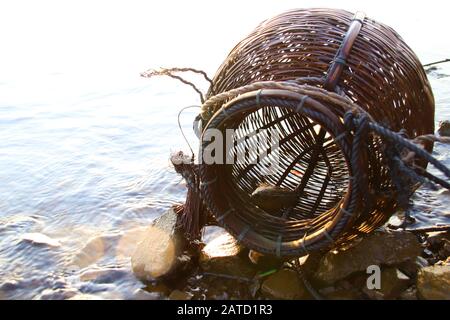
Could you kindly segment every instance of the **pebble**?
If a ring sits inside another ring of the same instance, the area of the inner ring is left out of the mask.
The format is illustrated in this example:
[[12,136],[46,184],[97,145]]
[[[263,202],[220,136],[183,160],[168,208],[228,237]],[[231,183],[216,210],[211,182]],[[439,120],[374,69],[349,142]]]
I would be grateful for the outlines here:
[[409,232],[376,232],[365,237],[357,244],[345,250],[336,252],[332,251],[325,254],[319,263],[315,278],[321,282],[331,284],[352,274],[359,271],[366,271],[368,266],[375,265],[395,265],[411,259],[415,259],[422,252],[422,248],[415,235]]
[[78,290],[69,288],[61,289],[55,289],[49,288],[44,290],[39,294],[32,299],[35,300],[66,300],[75,297],[79,292]]
[[144,237],[137,247],[131,258],[132,268],[134,273],[139,279],[146,280],[153,280],[167,275],[175,269],[177,264],[177,258],[181,251],[182,241],[176,231],[177,215],[173,209],[171,208],[153,223],[147,230]]
[[80,276],[80,281],[91,281],[97,283],[113,283],[130,275],[130,272],[124,269],[98,269],[96,270],[87,270],[83,272]]
[[50,238],[50,237],[41,233],[24,233],[26,234],[22,235],[22,240],[33,244],[40,245],[45,245],[51,247],[57,247],[61,246],[61,244],[58,240]]
[[439,135],[444,136],[450,136],[450,121],[448,120],[444,120],[439,123],[439,126],[438,131]]
[[421,298],[425,299],[434,300],[450,300],[450,265],[436,265],[423,268],[419,271],[417,281],[417,288],[418,294]]
[[409,260],[404,262],[399,265],[399,269],[409,277],[416,280],[418,271],[422,268],[429,266],[429,265],[428,261],[424,258],[420,256],[418,256],[413,260]]
[[178,290],[173,290],[175,291],[172,291],[168,298],[170,300],[191,300],[193,296],[193,295],[187,292],[182,291]]
[[253,250],[250,250],[248,255],[249,259],[252,263],[258,267],[258,269],[266,271],[272,269],[276,269],[280,268],[284,261],[280,259],[275,256],[269,255],[265,255]]
[[234,256],[239,254],[245,249],[243,246],[239,245],[236,239],[223,229],[224,230],[217,231],[216,236],[210,236],[202,250],[201,254],[200,259],[207,260],[211,258],[218,257]]
[[308,298],[308,293],[302,282],[299,279],[296,272],[292,270],[286,269],[282,269],[269,276],[263,283],[261,287],[261,291],[267,298],[288,300],[297,299],[304,299]]
[[70,265],[81,269],[89,266],[95,263],[106,255],[110,255],[119,236],[117,235],[103,235],[91,238],[86,244],[74,257]]
[[381,287],[379,291],[383,294],[383,299],[393,299],[397,298],[400,294],[412,284],[410,278],[395,267],[389,267],[383,269],[381,273]]

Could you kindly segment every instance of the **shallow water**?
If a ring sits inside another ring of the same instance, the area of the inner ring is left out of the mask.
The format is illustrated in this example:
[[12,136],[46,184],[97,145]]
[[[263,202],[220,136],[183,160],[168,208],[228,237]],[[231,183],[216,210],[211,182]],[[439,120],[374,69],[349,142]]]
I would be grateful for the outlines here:
[[[190,90],[169,80],[161,79],[157,81],[142,79],[136,73],[116,74],[91,74],[87,77],[75,77],[69,71],[16,77],[2,76],[0,83],[0,298],[30,299],[53,298],[160,298],[165,296],[157,292],[150,293],[142,290],[143,284],[131,274],[129,257],[144,227],[173,204],[184,200],[185,187],[169,165],[168,154],[181,148],[186,149],[176,124],[176,116],[180,107],[199,102]],[[414,197],[413,214],[419,226],[450,223],[449,193],[421,188]],[[450,118],[450,67],[447,63],[429,75],[436,99],[436,122]],[[434,154],[450,167],[450,147],[437,145]],[[417,46],[422,61],[436,60],[436,53]],[[193,112],[187,111],[183,119],[184,127],[189,130]],[[450,50],[442,53],[441,58],[449,57]],[[50,238],[38,238],[37,233]]]

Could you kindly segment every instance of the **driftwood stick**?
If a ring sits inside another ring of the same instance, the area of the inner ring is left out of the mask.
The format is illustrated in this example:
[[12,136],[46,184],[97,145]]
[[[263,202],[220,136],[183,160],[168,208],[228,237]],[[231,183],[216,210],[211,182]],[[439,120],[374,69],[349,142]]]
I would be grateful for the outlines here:
[[444,63],[446,62],[450,62],[450,59],[446,59],[442,60],[426,64],[423,65],[423,67],[427,67],[432,66],[438,64]]
[[415,233],[423,233],[434,232],[449,231],[450,229],[450,225],[442,225],[442,226],[425,227],[423,228],[411,229],[405,230]]

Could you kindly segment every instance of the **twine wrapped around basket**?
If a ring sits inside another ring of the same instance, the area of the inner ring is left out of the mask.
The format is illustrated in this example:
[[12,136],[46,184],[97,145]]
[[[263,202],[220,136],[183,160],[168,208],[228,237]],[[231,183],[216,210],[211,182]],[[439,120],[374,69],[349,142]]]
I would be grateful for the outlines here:
[[[236,45],[216,73],[202,108],[203,133],[210,129],[234,129],[236,133],[232,148],[226,151],[231,158],[244,150],[250,158],[259,158],[258,163],[214,164],[202,164],[200,168],[200,187],[203,200],[217,221],[246,246],[259,252],[281,256],[297,256],[316,250],[341,244],[381,226],[397,210],[403,191],[407,199],[417,186],[417,181],[405,181],[395,176],[403,170],[403,164],[395,165],[401,154],[401,150],[396,150],[395,143],[387,144],[381,127],[367,123],[378,123],[393,131],[402,131],[403,136],[412,138],[434,133],[434,99],[425,73],[417,57],[394,30],[359,13],[355,15],[342,10],[323,9],[291,10],[263,22],[247,37]],[[287,216],[280,217],[264,211],[252,201],[251,194],[262,183],[282,187],[298,193],[298,202]],[[257,136],[261,129],[274,129],[280,136],[278,152],[268,149],[263,159],[258,157],[262,149],[251,139],[238,139],[245,136]],[[279,156],[279,166],[276,172],[267,175],[267,162]],[[426,167],[428,161],[413,157],[416,172]],[[424,148],[431,152],[432,142],[424,141]],[[203,134],[201,143],[205,149],[209,143]],[[400,185],[409,182],[410,189],[402,189]]]

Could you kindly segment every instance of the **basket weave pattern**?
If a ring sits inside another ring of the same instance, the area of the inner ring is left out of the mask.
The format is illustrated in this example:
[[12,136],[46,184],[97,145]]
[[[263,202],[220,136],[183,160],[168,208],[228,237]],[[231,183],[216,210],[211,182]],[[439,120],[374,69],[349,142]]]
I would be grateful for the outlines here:
[[[395,131],[405,129],[409,138],[434,132],[434,101],[431,89],[422,66],[415,55],[396,32],[387,26],[367,18],[357,18],[351,13],[342,10],[320,9],[290,11],[263,22],[251,34],[236,45],[218,70],[207,95],[202,114],[206,128],[235,129],[237,133],[232,156],[244,150],[251,157],[258,157],[257,138],[261,129],[275,129],[280,135],[280,147],[255,164],[239,163],[232,165],[204,165],[201,171],[203,199],[218,222],[249,247],[258,251],[278,255],[296,255],[327,246],[342,244],[363,233],[368,233],[386,222],[397,208],[395,191],[384,156],[383,142],[376,136],[367,137],[362,175],[367,179],[367,188],[356,190],[351,181],[356,169],[349,164],[352,152],[348,138],[338,141],[337,137],[345,131],[343,118],[346,111],[356,109],[364,111],[374,120]],[[299,201],[287,219],[271,215],[253,204],[249,196],[262,182],[298,191]],[[273,174],[266,175],[264,169],[274,157],[280,158],[280,169]],[[357,213],[349,219],[342,219],[353,198],[357,199]],[[307,101],[304,112],[298,112],[298,100]],[[243,136],[253,136],[243,142]]]

